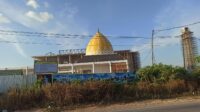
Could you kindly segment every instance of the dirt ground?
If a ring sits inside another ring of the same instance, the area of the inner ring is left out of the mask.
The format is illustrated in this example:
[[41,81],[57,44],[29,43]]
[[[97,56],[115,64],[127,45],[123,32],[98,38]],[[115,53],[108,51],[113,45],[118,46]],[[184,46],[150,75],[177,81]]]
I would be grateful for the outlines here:
[[[66,110],[62,112],[105,112],[118,111],[122,111],[122,110],[127,108],[130,109],[137,109],[149,106],[154,106],[154,105],[158,106],[161,105],[176,104],[188,102],[200,102],[200,96],[194,96],[192,97],[181,97],[172,99],[168,99],[160,100],[161,99],[155,100],[150,100],[140,101],[128,103],[122,103],[107,105],[101,106],[103,105],[91,105],[80,107],[75,108],[72,110]],[[17,112],[43,112],[46,110],[44,109],[31,109],[33,110],[16,111]]]

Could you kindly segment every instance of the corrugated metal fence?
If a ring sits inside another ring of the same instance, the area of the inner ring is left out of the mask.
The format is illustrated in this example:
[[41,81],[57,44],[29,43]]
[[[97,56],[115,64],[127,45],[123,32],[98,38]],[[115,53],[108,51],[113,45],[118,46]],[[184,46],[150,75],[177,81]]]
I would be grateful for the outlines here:
[[36,75],[3,75],[5,76],[0,76],[0,93],[1,93],[5,92],[11,88],[18,88],[31,86],[35,83],[37,79]]

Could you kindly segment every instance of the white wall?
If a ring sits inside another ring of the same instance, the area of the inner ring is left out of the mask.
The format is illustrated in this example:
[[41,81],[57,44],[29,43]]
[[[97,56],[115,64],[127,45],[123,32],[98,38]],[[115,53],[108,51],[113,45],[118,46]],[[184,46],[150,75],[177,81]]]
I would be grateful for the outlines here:
[[36,81],[37,79],[36,75],[6,75],[4,76],[0,76],[0,93],[6,92],[6,91],[10,89],[8,88],[15,88],[15,87],[19,88],[28,86],[32,86]]
[[92,73],[92,65],[83,65],[79,66],[74,66],[74,73],[78,73],[76,72],[80,73],[85,70],[90,70]]
[[94,72],[95,73],[110,73],[110,71],[109,64],[95,64],[94,69],[95,67]]

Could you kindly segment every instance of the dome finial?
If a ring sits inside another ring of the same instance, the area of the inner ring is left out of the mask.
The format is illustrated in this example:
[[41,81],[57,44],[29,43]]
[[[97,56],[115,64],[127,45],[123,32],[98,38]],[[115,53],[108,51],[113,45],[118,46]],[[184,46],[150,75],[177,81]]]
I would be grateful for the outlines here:
[[99,28],[99,26],[97,32],[100,33]]

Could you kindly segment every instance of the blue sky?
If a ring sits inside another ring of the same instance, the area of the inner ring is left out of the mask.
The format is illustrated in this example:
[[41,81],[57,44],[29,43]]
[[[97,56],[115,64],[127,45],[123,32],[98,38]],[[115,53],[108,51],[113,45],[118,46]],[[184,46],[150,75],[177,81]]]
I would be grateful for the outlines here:
[[[150,37],[152,29],[159,29],[182,25],[195,22],[200,20],[200,0],[58,0],[0,0],[0,30],[9,30],[39,32],[70,34],[95,34],[95,33],[99,27],[100,31],[106,35],[118,36],[125,35],[131,36]],[[16,44],[0,43],[0,49],[1,53],[0,58],[0,68],[6,67],[33,66],[33,61],[31,56],[44,55],[49,52],[58,53],[58,49],[70,49],[85,48],[89,39],[54,39],[33,37],[17,36],[10,36],[0,35],[0,40],[24,41],[60,43],[65,44],[60,46],[52,45],[38,45]],[[161,62],[167,64],[178,65],[182,66],[182,55],[180,41],[178,38],[167,38],[165,39],[155,39],[155,44],[161,46],[156,46],[155,51],[156,61],[157,63]],[[147,43],[151,40],[137,39],[117,39],[109,38],[109,39],[113,45],[133,45],[131,46],[114,46],[114,50],[129,49],[134,51],[138,50],[140,52],[142,67],[151,64],[150,47]],[[180,29],[169,31],[156,33],[156,36],[163,35],[180,35]],[[189,28],[193,31],[195,37],[200,37],[200,25],[196,25]]]

